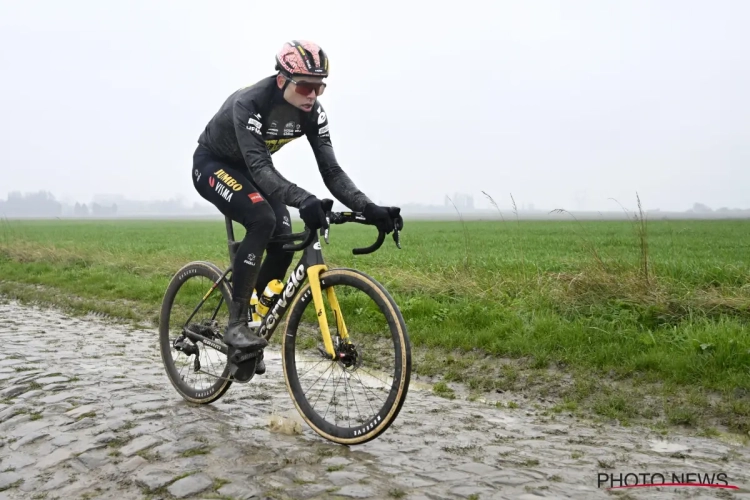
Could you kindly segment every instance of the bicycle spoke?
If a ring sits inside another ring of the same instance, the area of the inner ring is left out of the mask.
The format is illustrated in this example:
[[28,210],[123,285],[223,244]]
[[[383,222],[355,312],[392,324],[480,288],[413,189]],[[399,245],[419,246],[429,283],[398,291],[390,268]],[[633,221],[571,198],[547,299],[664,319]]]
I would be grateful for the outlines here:
[[[327,367],[318,377],[313,384],[313,387],[317,381],[328,371]],[[305,391],[305,396],[307,396],[307,392],[310,390],[308,388],[308,391]],[[312,389],[312,386],[311,387]]]
[[[352,399],[357,410],[357,414],[362,421],[362,415],[353,392],[352,390],[351,392],[351,387],[348,375],[347,374],[346,381],[347,386],[352,394]],[[351,418],[350,421],[351,423]]]
[[364,369],[359,370],[363,372],[372,378],[378,380],[383,383],[384,386],[388,387],[393,385],[383,380],[370,371],[365,369]]
[[304,376],[322,363],[330,360],[323,359],[317,363],[311,368],[302,375],[298,377],[301,379],[305,377]]
[[[341,375],[335,382],[333,392],[333,397],[334,415],[334,419],[336,419],[336,410],[337,396],[336,394],[339,383],[341,379]],[[323,416],[324,419],[326,417],[328,413],[328,408]],[[344,373],[343,368],[342,370],[342,376]]]
[[348,376],[345,375],[346,377],[344,381],[345,385],[344,390],[347,401],[347,421],[351,423],[351,416],[349,412],[348,397],[349,392],[348,389]]
[[[370,399],[365,395],[365,399],[368,403],[370,407],[373,412],[373,415],[377,413],[375,409],[372,407],[372,403]],[[360,381],[360,385],[362,385],[365,390],[365,393],[367,393],[367,388],[362,382],[360,377],[355,373],[353,373],[353,376]]]
[[[318,395],[318,396],[315,401],[316,402],[312,404],[312,407],[315,408],[315,405],[320,397],[320,396],[327,385],[328,384],[328,380],[330,380],[330,375],[329,375],[324,384],[323,387]],[[332,363],[331,368],[331,375],[333,372],[333,367],[334,365]]]

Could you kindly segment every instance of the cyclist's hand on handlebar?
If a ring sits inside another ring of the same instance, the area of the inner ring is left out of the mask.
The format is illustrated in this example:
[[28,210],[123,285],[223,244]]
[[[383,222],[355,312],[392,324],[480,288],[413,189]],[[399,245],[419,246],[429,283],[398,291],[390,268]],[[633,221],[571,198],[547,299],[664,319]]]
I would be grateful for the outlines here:
[[400,207],[386,207],[377,205],[373,203],[368,203],[363,210],[363,214],[367,220],[372,222],[378,229],[383,231],[387,234],[391,233],[396,227],[399,231],[403,229],[403,219],[400,213]]
[[332,208],[333,202],[327,199],[321,200],[314,196],[310,196],[300,204],[300,216],[304,223],[313,231],[319,229],[324,230],[329,228],[326,213]]

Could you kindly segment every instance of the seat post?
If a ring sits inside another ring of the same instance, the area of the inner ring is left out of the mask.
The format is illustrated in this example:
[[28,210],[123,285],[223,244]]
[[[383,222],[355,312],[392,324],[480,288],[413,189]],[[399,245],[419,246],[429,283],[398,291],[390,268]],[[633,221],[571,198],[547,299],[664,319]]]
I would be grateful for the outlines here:
[[232,221],[229,217],[225,216],[225,220],[227,236],[227,240],[229,253],[229,258],[230,266],[233,261],[236,251],[236,246],[234,236],[234,231]]
[[234,232],[233,228],[232,221],[230,218],[225,216],[225,219],[227,235],[228,243],[230,243],[234,242]]

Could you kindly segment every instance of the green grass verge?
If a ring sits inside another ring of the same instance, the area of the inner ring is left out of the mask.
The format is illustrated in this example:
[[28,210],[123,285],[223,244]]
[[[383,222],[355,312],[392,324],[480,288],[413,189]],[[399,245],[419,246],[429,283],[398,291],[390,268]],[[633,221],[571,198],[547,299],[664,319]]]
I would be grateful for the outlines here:
[[[415,373],[461,383],[478,392],[512,391],[555,401],[557,411],[585,411],[626,422],[644,417],[660,424],[683,425],[702,429],[720,427],[745,434],[750,433],[750,308],[750,221],[648,221],[628,222],[478,221],[474,222],[408,221],[402,237],[403,249],[397,251],[390,238],[375,255],[352,256],[351,248],[370,245],[376,235],[371,228],[354,225],[332,227],[331,244],[322,246],[328,265],[355,267],[375,277],[389,289],[402,309],[416,353]],[[53,303],[81,312],[90,310],[155,325],[163,293],[175,270],[190,260],[210,260],[222,267],[228,264],[224,228],[222,221],[6,221],[0,222],[0,294]]]

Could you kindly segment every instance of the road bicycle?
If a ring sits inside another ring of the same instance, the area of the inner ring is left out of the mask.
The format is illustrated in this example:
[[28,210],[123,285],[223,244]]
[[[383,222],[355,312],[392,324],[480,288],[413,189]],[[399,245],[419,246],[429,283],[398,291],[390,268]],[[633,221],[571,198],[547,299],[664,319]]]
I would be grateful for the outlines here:
[[[362,444],[379,436],[393,423],[402,408],[408,391],[412,366],[410,340],[400,309],[385,287],[366,273],[350,268],[329,268],[324,261],[318,234],[306,226],[303,232],[273,237],[270,243],[283,243],[284,251],[302,251],[301,259],[291,269],[285,286],[260,322],[248,322],[268,342],[287,315],[280,341],[281,361],[287,389],[300,415],[317,434],[333,442],[349,445]],[[168,378],[179,394],[187,401],[200,404],[211,404],[225,394],[233,382],[247,383],[252,379],[264,351],[233,353],[223,341],[228,319],[227,303],[232,298],[231,265],[241,242],[235,241],[232,221],[225,217],[230,265],[225,271],[209,261],[191,261],[175,273],[166,289],[161,308],[159,330],[161,355]],[[373,224],[358,212],[331,212],[332,200],[324,200],[329,227],[322,233],[327,243],[331,226],[346,223]],[[380,230],[377,239],[370,247],[352,249],[355,255],[369,254],[379,249],[385,240],[386,233]],[[308,378],[315,383],[325,379],[321,392],[303,387]],[[199,376],[207,376],[209,381],[193,387],[188,381]],[[396,246],[401,249],[398,228],[392,233]],[[182,291],[195,293],[194,300],[177,295]],[[321,397],[329,382],[334,395]],[[353,389],[359,383],[364,393],[356,396]],[[319,404],[329,403],[325,409],[318,409]],[[357,320],[362,320],[362,326],[352,326]],[[199,314],[204,305],[207,313]]]

